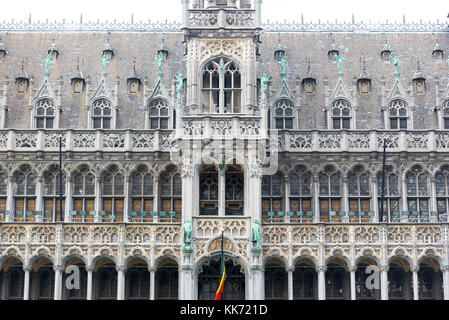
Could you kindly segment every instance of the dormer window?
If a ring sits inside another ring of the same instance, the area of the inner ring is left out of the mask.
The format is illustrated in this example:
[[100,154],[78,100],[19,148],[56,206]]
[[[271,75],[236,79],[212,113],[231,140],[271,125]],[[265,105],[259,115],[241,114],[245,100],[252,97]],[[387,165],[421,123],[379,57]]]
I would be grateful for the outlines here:
[[242,81],[239,67],[232,61],[221,58],[217,60],[212,61],[206,64],[203,70],[202,97],[202,113],[241,113],[241,83]]
[[96,129],[110,129],[111,127],[112,111],[112,106],[111,102],[105,99],[98,99],[92,104],[93,114],[92,118],[93,122],[93,128]]
[[41,129],[53,129],[55,116],[55,106],[54,102],[49,99],[42,99],[37,102],[35,108],[36,106],[36,116],[35,114],[36,122],[36,128]]
[[274,106],[274,115],[275,129],[293,129],[294,115],[294,110],[293,103],[290,101],[286,99],[282,99],[278,101],[277,101]]
[[407,104],[402,100],[396,99],[391,102],[389,107],[390,125],[390,129],[407,129],[408,125],[408,111]]
[[341,99],[335,101],[332,105],[332,128],[335,129],[350,129],[351,115],[351,106],[348,101]]

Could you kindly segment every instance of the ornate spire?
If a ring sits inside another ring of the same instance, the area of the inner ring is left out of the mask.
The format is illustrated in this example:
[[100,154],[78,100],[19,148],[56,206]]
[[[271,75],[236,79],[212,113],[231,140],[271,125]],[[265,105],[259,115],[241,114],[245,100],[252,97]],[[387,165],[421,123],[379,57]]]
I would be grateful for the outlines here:
[[360,57],[360,61],[362,64],[362,69],[361,73],[358,78],[360,80],[364,79],[368,79],[369,80],[370,78],[366,70],[366,59],[362,56]]
[[414,74],[413,79],[414,80],[423,80],[425,79],[422,73],[421,74],[420,62],[421,61],[417,60],[417,68]]

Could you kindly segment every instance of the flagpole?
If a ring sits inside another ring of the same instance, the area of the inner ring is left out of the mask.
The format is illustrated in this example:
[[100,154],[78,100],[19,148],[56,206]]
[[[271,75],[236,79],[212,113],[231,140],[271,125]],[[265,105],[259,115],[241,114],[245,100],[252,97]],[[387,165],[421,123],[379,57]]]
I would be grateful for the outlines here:
[[383,214],[384,206],[385,186],[385,172],[386,152],[386,141],[387,137],[384,137],[383,140],[383,155],[382,174],[382,182],[381,199],[380,218],[380,222],[383,222]]
[[224,229],[222,229],[221,242],[221,275],[220,280],[215,297],[215,300],[220,300],[222,294],[224,289],[225,271],[224,251],[224,245],[223,247],[224,237]]
[[63,204],[62,206],[63,194],[62,187],[63,179],[62,174],[63,176],[62,163],[62,135],[59,135],[59,208],[60,214],[59,212],[60,218],[60,222],[62,223],[64,222],[63,213]]

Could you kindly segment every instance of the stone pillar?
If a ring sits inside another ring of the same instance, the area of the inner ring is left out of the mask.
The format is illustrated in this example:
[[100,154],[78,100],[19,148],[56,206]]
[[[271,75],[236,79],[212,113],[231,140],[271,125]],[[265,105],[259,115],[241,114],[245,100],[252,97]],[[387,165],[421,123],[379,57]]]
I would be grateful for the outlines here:
[[224,217],[225,215],[225,187],[226,189],[225,180],[225,168],[220,168],[219,166],[218,173],[218,216],[220,216]]
[[294,267],[292,266],[288,267],[287,266],[288,280],[288,300],[293,300],[293,275]]
[[413,278],[413,294],[414,300],[419,300],[419,291],[418,280],[418,276],[419,266],[414,266],[413,268],[412,266]]
[[[36,196],[35,211],[42,211],[43,209],[43,177],[40,173],[37,177],[36,190]],[[56,219],[53,220],[56,221]]]
[[324,266],[320,266],[317,268],[318,276],[318,300],[325,300],[326,298],[326,292],[325,277],[326,267]]
[[[402,184],[401,183],[402,191],[401,189],[402,207],[402,211],[408,211],[407,194],[406,177],[404,172],[401,176],[401,180]],[[401,222],[402,220],[402,212],[401,214]]]
[[93,276],[93,272],[94,268],[93,266],[88,266],[90,267],[86,267],[87,275],[87,300],[92,300],[92,285],[93,281],[92,280]]
[[[160,180],[159,176],[155,176],[154,179],[154,188],[153,192],[154,196],[153,201],[153,210],[154,212],[158,212],[159,210],[159,180]],[[157,219],[157,216],[154,218]]]
[[342,206],[341,204],[343,210],[341,211],[347,212],[349,211],[349,207],[348,190],[348,177],[346,173],[343,177],[343,195],[342,202],[343,200]]
[[352,266],[349,268],[350,274],[350,284],[351,300],[356,300],[356,277],[355,277],[357,269],[357,266]]
[[29,293],[30,283],[30,271],[32,270],[32,266],[30,265],[24,265],[23,267],[24,273],[25,271],[24,278],[24,300],[29,300],[29,296],[30,292]]
[[150,300],[155,300],[155,275],[157,268],[154,266],[150,266],[148,269],[150,273]]
[[[8,175],[7,180],[7,191],[6,210],[9,211],[13,211],[15,210],[14,206],[14,202],[13,193],[14,195],[13,188],[13,177],[12,175]],[[14,212],[13,217],[15,214]]]
[[193,224],[192,218],[193,214],[193,192],[194,188],[193,179],[193,169],[194,167],[191,162],[189,158],[184,158],[181,171],[182,185],[182,215],[183,221],[188,217]]
[[285,177],[284,175],[284,184],[283,189],[284,187],[284,206],[285,210],[284,214],[285,220],[286,222],[290,222],[290,218],[287,214],[290,210],[290,204],[289,199],[290,195],[289,191],[289,178],[287,174]]
[[62,275],[63,267],[60,265],[55,265],[53,268],[55,273],[54,290],[54,300],[61,300],[62,294]]
[[251,215],[252,219],[258,219],[259,222],[262,221],[261,196],[261,192],[262,170],[261,165],[254,159],[249,166],[249,172],[248,176],[249,186],[248,190],[249,192],[248,200],[249,206],[248,204],[248,209]]
[[264,268],[262,264],[262,256],[260,250],[251,250],[251,258],[250,273],[249,278],[251,282],[249,287],[250,289],[248,300],[263,300],[265,291],[264,290]]
[[193,300],[195,294],[194,289],[195,287],[193,281],[194,277],[193,276],[193,272],[194,268],[193,263],[193,250],[182,250],[182,263],[179,270],[179,277],[180,281],[179,286],[180,286],[179,295],[179,300]]
[[[378,200],[378,194],[377,177],[374,173],[371,177],[372,199],[371,197],[372,205],[372,210],[375,214],[373,223],[374,222],[379,222],[380,216],[380,210]],[[385,212],[385,207],[384,210]]]
[[65,201],[65,207],[64,209],[65,213],[64,218],[64,222],[70,222],[71,217],[70,213],[73,209],[72,187],[72,177],[70,173],[66,176]]
[[100,218],[99,216],[99,212],[102,211],[101,194],[101,177],[99,176],[95,176],[95,204],[96,218],[97,222],[98,222]]
[[116,266],[116,269],[118,273],[117,278],[117,300],[125,300],[125,266]]
[[319,178],[318,174],[313,174],[313,199],[314,223],[318,223],[320,220],[320,214],[319,195]]
[[430,217],[430,212],[433,211],[437,211],[437,207],[436,190],[436,184],[435,177],[434,175],[430,177],[430,184],[431,182],[430,189],[430,200],[429,215],[429,219]]
[[381,266],[380,269],[381,290],[381,300],[388,300],[388,274],[389,266]]
[[444,300],[449,300],[449,265],[446,265],[442,267],[443,277],[443,286]]
[[124,197],[123,216],[123,222],[128,222],[128,218],[130,203],[130,180],[131,178],[129,174],[127,173],[124,178],[125,178],[124,193]]

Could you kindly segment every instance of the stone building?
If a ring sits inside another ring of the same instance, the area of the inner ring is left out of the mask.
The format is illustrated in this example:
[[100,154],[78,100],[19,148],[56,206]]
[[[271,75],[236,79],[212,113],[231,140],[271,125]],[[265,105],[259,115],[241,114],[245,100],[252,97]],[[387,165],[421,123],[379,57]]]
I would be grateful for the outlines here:
[[[223,299],[449,299],[449,93],[448,26],[440,23],[346,23],[261,23],[261,0],[182,0],[183,23],[120,22],[2,22],[0,31],[0,299],[213,299],[220,274],[221,233],[223,229],[227,276]],[[186,241],[183,226],[193,225],[191,242]],[[79,275],[79,288],[70,289],[72,273]],[[384,144],[386,151],[384,176],[382,169]],[[59,167],[59,146],[63,161]]]

